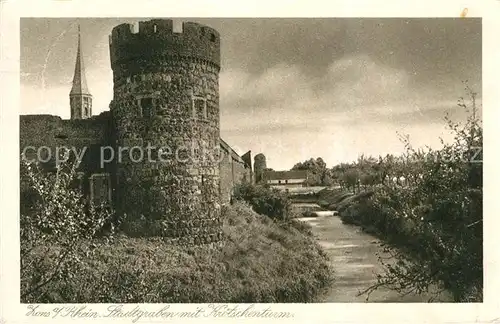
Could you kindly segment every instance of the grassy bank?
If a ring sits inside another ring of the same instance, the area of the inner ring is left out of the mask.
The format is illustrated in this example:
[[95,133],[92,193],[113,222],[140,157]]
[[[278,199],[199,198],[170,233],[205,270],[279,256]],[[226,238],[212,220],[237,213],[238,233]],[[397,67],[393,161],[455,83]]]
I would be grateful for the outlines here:
[[[319,293],[331,283],[332,274],[327,262],[327,258],[315,241],[308,226],[294,221],[273,221],[268,217],[257,214],[245,203],[237,202],[224,210],[224,221],[223,230],[226,237],[225,243],[218,247],[205,247],[187,248],[169,245],[158,239],[131,238],[118,236],[110,243],[100,245],[89,254],[88,244],[83,242],[77,270],[69,275],[55,278],[37,293],[24,296],[22,303],[55,303],[174,303],[237,302],[312,302]],[[34,282],[47,271],[56,266],[57,261],[49,254],[42,264],[37,265],[29,276],[21,279],[22,293],[30,287],[30,282]],[[32,255],[44,252],[44,247],[38,247]],[[29,254],[23,261],[29,263]],[[58,247],[50,247],[55,253]]]

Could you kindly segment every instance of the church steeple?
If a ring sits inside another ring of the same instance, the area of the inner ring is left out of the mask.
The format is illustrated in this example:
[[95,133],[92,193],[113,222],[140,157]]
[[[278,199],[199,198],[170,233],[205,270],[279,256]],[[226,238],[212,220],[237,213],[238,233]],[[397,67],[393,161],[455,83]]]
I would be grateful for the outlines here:
[[71,119],[84,119],[92,117],[92,97],[88,88],[86,80],[85,71],[81,47],[81,43],[80,26],[78,26],[78,41],[76,61],[72,87],[69,95],[70,99],[71,115]]

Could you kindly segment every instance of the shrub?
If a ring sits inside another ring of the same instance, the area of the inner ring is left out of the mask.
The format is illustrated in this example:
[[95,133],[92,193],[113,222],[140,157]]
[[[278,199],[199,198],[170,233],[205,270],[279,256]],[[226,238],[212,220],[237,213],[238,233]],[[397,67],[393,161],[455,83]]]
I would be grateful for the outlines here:
[[241,200],[245,201],[251,205],[255,212],[277,220],[285,220],[291,218],[291,202],[287,194],[281,191],[263,186],[248,184],[246,182],[235,187],[233,198],[235,200]]
[[[241,303],[246,302],[312,302],[332,282],[332,273],[326,256],[311,235],[304,233],[304,228],[292,221],[275,222],[268,217],[255,213],[250,206],[240,202],[236,203],[223,209],[225,242],[218,246],[182,247],[164,243],[160,238],[132,238],[120,235],[107,245],[100,245],[91,256],[81,256],[82,267],[69,278],[58,278],[46,286],[46,293],[35,302],[72,303],[194,303],[225,302]],[[44,259],[47,265],[55,263],[55,258]],[[93,244],[94,240],[82,244]]]
[[329,202],[324,200],[320,200],[316,203],[321,207],[326,208],[329,206]]
[[313,236],[312,227],[310,224],[299,220],[293,219],[286,223],[284,223],[296,229],[302,233],[305,234],[309,236]]
[[[455,137],[455,141],[449,144],[443,144],[443,148],[437,151],[417,151],[412,149],[407,138],[403,139],[407,150],[403,159],[399,162],[381,163],[380,167],[390,173],[397,172],[406,181],[386,184],[377,188],[373,194],[351,200],[340,212],[344,221],[361,225],[371,229],[389,244],[386,248],[397,260],[397,262],[383,262],[386,270],[375,287],[385,285],[402,292],[420,292],[427,291],[430,285],[436,285],[451,292],[456,301],[469,301],[474,298],[482,298],[483,275],[482,258],[482,170],[481,159],[473,157],[482,149],[482,128],[475,116],[475,94],[470,92],[474,111],[465,124],[461,125],[452,122],[448,119],[448,124]],[[461,100],[459,106],[467,107]]]
[[165,243],[161,237],[135,238],[114,232],[113,212],[103,206],[88,206],[80,192],[73,187],[74,167],[59,165],[54,174],[45,172],[23,160],[22,170],[24,179],[32,190],[30,196],[34,202],[28,212],[21,215],[21,302],[26,303],[166,303],[177,302],[192,303],[227,302],[310,302],[331,283],[332,276],[327,257],[315,240],[308,227],[287,219],[289,203],[285,195],[266,189],[256,189],[251,200],[258,211],[267,212],[268,216],[257,214],[250,206],[239,201],[223,210],[223,229],[226,240],[217,245],[185,247]]
[[54,173],[42,170],[40,164],[27,162],[22,156],[20,165],[21,178],[25,181],[29,191],[27,195],[30,201],[22,211],[20,218],[21,260],[21,296],[23,301],[30,302],[36,300],[47,293],[47,286],[54,280],[65,278],[70,278],[79,270],[81,254],[90,255],[97,244],[81,246],[80,242],[99,237],[106,241],[112,238],[113,228],[112,218],[113,214],[107,207],[88,205],[80,192],[74,188],[73,183],[75,170],[71,164],[59,164]]

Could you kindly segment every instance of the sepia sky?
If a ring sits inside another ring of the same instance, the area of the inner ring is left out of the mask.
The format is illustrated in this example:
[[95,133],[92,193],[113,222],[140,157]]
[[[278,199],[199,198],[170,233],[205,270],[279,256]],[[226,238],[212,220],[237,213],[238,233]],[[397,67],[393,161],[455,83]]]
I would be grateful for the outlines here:
[[[402,152],[403,146],[396,133],[408,134],[414,146],[439,146],[439,137],[448,138],[443,118],[447,112],[458,121],[466,116],[456,104],[459,97],[466,95],[462,81],[466,80],[481,95],[481,20],[472,18],[378,19],[355,18],[303,19],[186,19],[181,20],[200,22],[217,29],[221,35],[222,67],[220,77],[221,137],[241,154],[251,149],[253,155],[263,152],[266,156],[268,166],[278,170],[291,168],[297,162],[320,156],[331,166],[343,161],[352,161],[362,154],[375,155]],[[69,97],[76,53],[77,25],[81,25],[83,53],[89,88],[93,96],[93,114],[107,110],[112,96],[112,74],[109,57],[108,36],[115,25],[146,19],[89,19],[23,18],[21,24],[21,114],[51,114],[69,118]]]

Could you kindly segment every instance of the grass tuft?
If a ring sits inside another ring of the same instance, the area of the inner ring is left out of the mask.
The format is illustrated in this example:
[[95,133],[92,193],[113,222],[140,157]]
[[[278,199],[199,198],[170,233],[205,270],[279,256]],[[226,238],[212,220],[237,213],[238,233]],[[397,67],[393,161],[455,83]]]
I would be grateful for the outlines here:
[[[332,273],[326,256],[316,242],[308,226],[295,220],[277,222],[256,213],[246,203],[238,202],[224,209],[223,231],[227,240],[220,246],[183,247],[169,245],[157,238],[133,238],[119,235],[111,244],[98,247],[89,257],[82,255],[79,269],[70,276],[55,279],[44,288],[44,292],[38,296],[29,296],[22,302],[53,303],[196,303],[219,302],[313,302],[316,296],[332,282]],[[49,257],[38,269],[45,269],[55,263],[55,259]],[[34,271],[33,278],[39,275]]]

